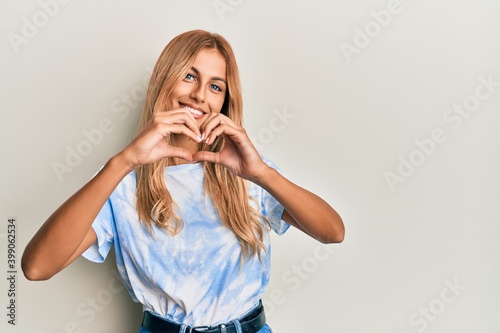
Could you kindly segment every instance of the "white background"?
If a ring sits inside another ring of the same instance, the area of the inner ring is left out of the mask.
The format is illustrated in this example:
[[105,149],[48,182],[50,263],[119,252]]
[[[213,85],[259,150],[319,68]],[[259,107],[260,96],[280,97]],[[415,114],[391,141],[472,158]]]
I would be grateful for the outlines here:
[[[293,229],[282,237],[274,237],[272,281],[265,299],[269,322],[275,332],[399,333],[430,332],[469,332],[496,333],[500,331],[499,205],[500,193],[500,84],[500,3],[496,0],[312,1],[257,0],[183,1],[73,1],[50,8],[51,16],[44,14],[40,1],[1,1],[0,145],[1,149],[0,228],[0,326],[2,332],[90,332],[137,333],[141,310],[115,282],[113,257],[100,266],[81,259],[47,282],[29,282],[17,273],[16,326],[7,324],[7,218],[17,218],[18,261],[25,245],[49,215],[131,139],[142,105],[130,103],[128,116],[114,112],[122,96],[140,93],[142,83],[166,43],[177,34],[197,27],[222,34],[233,44],[241,71],[244,94],[246,129],[265,155],[275,161],[292,180],[325,198],[339,211],[346,224],[346,240],[340,245],[323,246]],[[89,146],[85,133],[96,129],[106,117],[114,129]],[[79,149],[87,153],[69,167],[66,161],[68,150]],[[452,107],[466,103],[471,111],[459,117]],[[56,165],[65,165],[70,172],[55,172]],[[487,90],[480,78],[495,82]],[[437,128],[439,143],[429,141]],[[276,119],[277,113],[288,115],[286,121]],[[30,31],[27,21],[39,25]],[[393,184],[386,178],[391,172]]]

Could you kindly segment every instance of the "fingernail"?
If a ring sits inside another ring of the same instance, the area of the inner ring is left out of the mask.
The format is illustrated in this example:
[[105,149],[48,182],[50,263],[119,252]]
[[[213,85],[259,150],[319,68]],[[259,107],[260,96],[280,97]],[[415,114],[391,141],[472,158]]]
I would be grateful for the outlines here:
[[204,138],[205,137],[205,133],[203,133],[199,136],[200,140],[201,142]]

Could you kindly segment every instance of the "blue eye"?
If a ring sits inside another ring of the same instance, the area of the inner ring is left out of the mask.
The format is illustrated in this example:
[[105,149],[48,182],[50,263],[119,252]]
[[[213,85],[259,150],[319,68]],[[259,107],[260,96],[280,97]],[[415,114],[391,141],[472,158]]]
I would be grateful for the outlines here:
[[189,73],[187,74],[186,75],[185,79],[190,80],[194,80],[195,78],[195,76]]
[[222,90],[218,85],[212,84],[211,83],[211,88],[214,90],[218,91],[222,91]]

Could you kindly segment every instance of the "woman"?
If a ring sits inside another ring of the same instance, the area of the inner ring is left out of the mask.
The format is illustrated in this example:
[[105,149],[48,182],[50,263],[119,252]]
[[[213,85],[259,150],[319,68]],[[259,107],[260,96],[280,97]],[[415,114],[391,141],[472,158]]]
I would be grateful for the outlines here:
[[261,158],[242,127],[242,101],[238,70],[233,52],[228,42],[218,35],[195,29],[177,36],[164,49],[153,71],[137,135],[129,145],[110,159],[96,175],[52,214],[26,247],[22,261],[23,274],[30,280],[46,280],[59,272],[81,255],[93,261],[103,262],[111,247],[115,246],[117,264],[123,281],[134,301],[143,303],[144,317],[140,332],[269,332],[260,300],[269,282],[270,249],[269,234],[270,228],[281,235],[291,225],[324,243],[342,242],[344,235],[343,222],[334,209],[319,197],[294,184],[280,174],[272,162]]

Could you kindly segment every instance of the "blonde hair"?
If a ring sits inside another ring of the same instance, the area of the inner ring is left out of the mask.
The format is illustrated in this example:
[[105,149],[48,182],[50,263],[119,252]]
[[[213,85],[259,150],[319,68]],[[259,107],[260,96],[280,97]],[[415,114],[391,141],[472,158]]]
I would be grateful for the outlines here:
[[[227,90],[221,112],[241,126],[243,122],[241,89],[238,69],[233,51],[230,45],[222,36],[201,30],[193,30],[181,34],[170,41],[161,54],[153,70],[147,93],[144,108],[139,122],[137,134],[142,131],[155,112],[166,106],[168,110],[174,108],[169,103],[169,97],[176,83],[185,77],[200,50],[205,49],[217,49],[226,60],[226,70]],[[224,225],[233,231],[240,243],[242,252],[242,259],[256,255],[260,258],[261,250],[266,250],[263,241],[264,232],[261,219],[265,220],[267,227],[270,225],[260,213],[250,205],[246,180],[234,175],[225,168],[214,163],[204,162],[204,192],[209,195]],[[183,222],[175,210],[175,204],[165,184],[164,173],[167,166],[172,164],[172,158],[166,158],[137,169],[137,210],[140,221],[151,230],[153,223],[173,235],[179,233],[183,227]],[[223,143],[222,137],[218,137],[212,145],[200,144],[200,150],[219,151]],[[171,143],[173,138],[167,137],[167,143]]]

